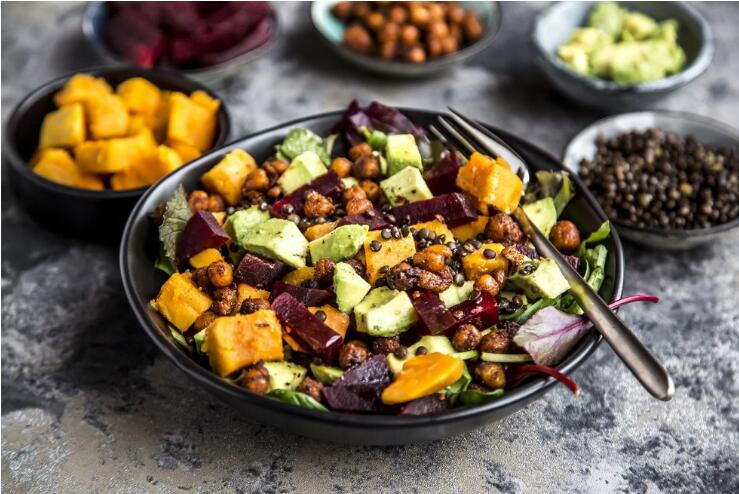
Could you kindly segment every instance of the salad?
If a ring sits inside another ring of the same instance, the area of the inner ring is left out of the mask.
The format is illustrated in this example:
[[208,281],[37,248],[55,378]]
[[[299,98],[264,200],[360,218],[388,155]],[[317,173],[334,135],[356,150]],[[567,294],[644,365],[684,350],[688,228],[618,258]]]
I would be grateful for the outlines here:
[[[169,275],[150,306],[168,320],[173,338],[218,376],[250,391],[304,407],[325,411],[423,415],[495,399],[534,373],[554,376],[577,393],[577,385],[554,368],[590,327],[553,260],[540,257],[511,215],[521,199],[523,184],[504,161],[475,153],[468,160],[428,138],[423,131],[397,110],[375,102],[363,109],[354,101],[327,137],[303,128],[293,128],[275,148],[274,155],[259,165],[246,150],[235,149],[201,177],[202,188],[186,192],[182,187],[152,214],[161,242],[157,267]],[[559,218],[575,192],[567,174],[539,171],[536,184],[525,193],[523,209],[596,291],[603,283],[608,250],[601,242],[610,235],[608,222],[586,236],[572,222]],[[614,303],[656,299],[638,295]]]

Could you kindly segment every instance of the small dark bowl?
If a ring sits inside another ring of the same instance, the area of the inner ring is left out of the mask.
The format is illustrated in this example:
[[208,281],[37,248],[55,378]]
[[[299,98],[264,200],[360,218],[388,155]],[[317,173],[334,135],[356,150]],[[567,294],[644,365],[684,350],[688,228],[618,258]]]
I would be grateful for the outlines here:
[[[119,239],[124,224],[132,208],[148,187],[119,191],[108,190],[97,191],[68,187],[43,178],[32,171],[29,162],[38,145],[39,133],[44,116],[56,108],[53,102],[53,95],[59,91],[73,74],[68,74],[49,82],[34,90],[17,105],[8,119],[3,137],[3,161],[6,162],[13,189],[22,205],[40,222],[64,235],[92,240],[106,241]],[[174,73],[131,68],[98,68],[81,72],[104,78],[114,87],[128,78],[143,77],[162,89],[184,92],[188,94],[196,90],[201,90],[216,98],[220,99],[216,94],[200,84]],[[230,129],[230,117],[221,98],[213,149],[219,147],[227,141]]]
[[679,22],[678,42],[686,53],[687,61],[682,71],[664,79],[645,83],[624,85],[595,77],[581,75],[570,68],[556,55],[557,48],[566,41],[575,29],[584,25],[590,12],[596,2],[559,2],[545,9],[536,18],[531,38],[537,54],[537,63],[555,89],[581,105],[608,111],[621,111],[643,108],[651,105],[667,94],[691,82],[704,72],[710,64],[714,53],[714,39],[710,26],[706,20],[696,9],[684,2],[627,2],[622,5],[631,10],[641,12],[660,21],[672,18]]
[[[208,369],[194,360],[172,337],[167,322],[147,303],[157,294],[166,277],[153,266],[158,246],[156,231],[152,228],[147,215],[156,205],[168,199],[181,183],[187,190],[196,187],[200,177],[228,152],[236,148],[246,149],[258,160],[265,159],[274,152],[274,145],[282,140],[290,128],[305,127],[324,136],[341,116],[341,110],[293,121],[243,138],[200,158],[185,169],[176,171],[149,190],[141,199],[131,214],[122,239],[120,257],[122,279],[128,299],[137,318],[146,332],[171,361],[197,383],[250,418],[297,434],[343,443],[387,445],[439,439],[464,432],[503,418],[542,396],[556,384],[552,379],[536,379],[483,405],[453,409],[439,415],[415,417],[368,415],[315,411],[287,404],[246,391],[219,378]],[[565,217],[576,223],[583,232],[593,231],[607,218],[577,176],[573,178],[577,194],[565,211]],[[609,252],[605,282],[600,293],[607,301],[619,297],[622,292],[624,262],[622,248],[618,237],[615,233],[606,242]],[[493,130],[505,138],[536,169],[563,170],[563,166],[551,155],[502,130]],[[557,368],[570,374],[591,355],[602,339],[598,332],[590,331]],[[417,124],[427,125],[435,121],[436,113],[401,108],[403,113]]]
[[[591,159],[596,153],[595,138],[602,133],[607,139],[631,130],[642,131],[652,128],[658,128],[666,132],[673,132],[684,137],[693,136],[699,141],[710,146],[739,150],[739,131],[721,122],[697,115],[682,112],[660,111],[643,111],[616,115],[596,121],[582,130],[568,143],[563,154],[563,164],[577,174],[581,159]],[[719,236],[732,229],[739,228],[739,217],[729,222],[707,228],[685,230],[649,228],[640,228],[611,217],[611,220],[623,237],[635,243],[655,249],[675,251],[690,249],[715,240]]]
[[324,40],[339,56],[361,68],[374,73],[396,77],[409,78],[429,76],[450,69],[466,60],[489,46],[500,29],[502,20],[500,5],[496,2],[461,2],[462,8],[475,10],[479,15],[485,31],[482,38],[452,54],[444,56],[419,64],[386,61],[376,57],[371,57],[357,53],[344,46],[342,42],[345,25],[331,14],[330,9],[337,2],[333,0],[319,0],[311,3],[310,14],[312,24]]

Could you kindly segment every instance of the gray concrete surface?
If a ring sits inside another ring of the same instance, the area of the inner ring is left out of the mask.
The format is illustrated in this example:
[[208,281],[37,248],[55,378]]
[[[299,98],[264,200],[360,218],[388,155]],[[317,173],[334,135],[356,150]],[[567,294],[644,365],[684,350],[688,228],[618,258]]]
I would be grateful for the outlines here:
[[[662,296],[659,306],[632,306],[621,312],[666,364],[676,380],[676,398],[667,404],[651,400],[604,344],[574,376],[584,390],[577,400],[562,387],[506,420],[444,442],[386,448],[348,447],[295,437],[251,421],[217,402],[189,381],[152,346],[133,318],[121,290],[115,250],[53,235],[32,221],[18,206],[6,180],[2,183],[2,487],[5,492],[359,492],[721,492],[739,492],[739,375],[739,263],[736,259],[739,231],[700,251],[678,254],[651,252],[627,245],[626,293],[645,292]],[[526,33],[540,4],[505,4],[503,29],[493,45],[466,66],[431,81],[389,81],[356,73],[327,54],[308,26],[304,5],[278,5],[286,31],[280,48],[219,88],[234,117],[236,136],[308,114],[343,107],[351,98],[376,99],[392,104],[441,109],[451,103],[474,116],[511,129],[556,154],[578,129],[601,115],[577,108],[549,91],[533,67]],[[14,104],[31,89],[60,74],[98,63],[80,33],[81,5],[70,3],[4,3],[2,7],[2,121]],[[718,50],[711,69],[695,83],[665,99],[659,106],[709,115],[739,127],[738,4],[699,5],[716,32]]]

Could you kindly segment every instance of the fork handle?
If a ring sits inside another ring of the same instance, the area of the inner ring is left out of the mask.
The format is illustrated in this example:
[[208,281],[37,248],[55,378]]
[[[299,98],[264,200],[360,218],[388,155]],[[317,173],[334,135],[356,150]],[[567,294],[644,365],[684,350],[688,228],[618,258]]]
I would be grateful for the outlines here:
[[616,353],[650,394],[663,401],[670,400],[674,393],[674,384],[666,369],[639,340],[633,332],[617,317],[600,297],[566,261],[558,251],[530,220],[522,208],[518,207],[513,214],[540,254],[553,259],[568,282],[573,296],[592,323],[609,343]]

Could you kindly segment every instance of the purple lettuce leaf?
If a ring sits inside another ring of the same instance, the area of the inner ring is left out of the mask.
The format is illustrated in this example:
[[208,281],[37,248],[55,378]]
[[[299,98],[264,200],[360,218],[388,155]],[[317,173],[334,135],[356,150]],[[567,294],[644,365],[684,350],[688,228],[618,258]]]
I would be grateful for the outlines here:
[[395,108],[373,101],[368,107],[362,108],[357,101],[353,100],[346,109],[341,119],[331,130],[332,134],[342,133],[351,147],[366,141],[360,128],[365,127],[370,131],[379,130],[387,134],[409,133],[414,135],[418,140],[429,141],[422,127],[414,125],[408,118]]

